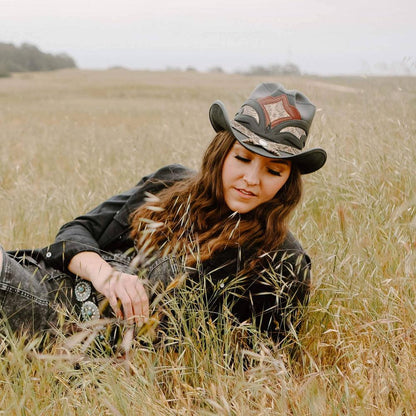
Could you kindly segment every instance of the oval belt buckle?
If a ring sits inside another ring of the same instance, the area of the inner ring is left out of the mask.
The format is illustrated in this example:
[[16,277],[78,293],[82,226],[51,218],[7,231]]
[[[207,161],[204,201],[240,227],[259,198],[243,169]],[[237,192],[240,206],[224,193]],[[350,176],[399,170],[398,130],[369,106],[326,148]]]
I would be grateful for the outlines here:
[[83,280],[77,283],[74,290],[77,301],[82,302],[86,301],[90,296],[92,291],[91,288],[91,284],[88,282]]
[[96,304],[90,301],[87,301],[82,304],[81,311],[82,318],[86,321],[88,320],[92,320],[99,319],[100,317],[100,313],[98,308]]

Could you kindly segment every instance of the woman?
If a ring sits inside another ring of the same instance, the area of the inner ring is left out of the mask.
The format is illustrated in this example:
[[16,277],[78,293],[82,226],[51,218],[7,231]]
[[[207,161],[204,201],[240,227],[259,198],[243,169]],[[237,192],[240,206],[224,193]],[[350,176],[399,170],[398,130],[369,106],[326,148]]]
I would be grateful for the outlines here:
[[[250,321],[262,331],[280,341],[292,326],[296,326],[298,312],[307,299],[310,279],[310,260],[287,226],[288,217],[301,198],[301,175],[315,171],[324,165],[327,156],[323,149],[303,150],[315,110],[314,105],[301,92],[285,90],[281,84],[265,83],[257,87],[231,121],[223,104],[218,100],[210,107],[210,121],[217,134],[206,150],[199,174],[178,165],[167,166],[144,178],[132,189],[108,200],[90,212],[62,226],[53,245],[38,250],[3,253],[0,284],[0,306],[12,330],[28,329],[33,332],[48,329],[56,322],[60,305],[79,308],[83,320],[101,316],[97,306],[99,298],[104,296],[117,317],[142,325],[149,319],[149,299],[152,295],[145,283],[168,282],[182,271],[187,271],[189,282],[203,282],[209,310],[214,318],[225,304],[238,322]],[[138,278],[136,266],[145,267],[146,279]]]

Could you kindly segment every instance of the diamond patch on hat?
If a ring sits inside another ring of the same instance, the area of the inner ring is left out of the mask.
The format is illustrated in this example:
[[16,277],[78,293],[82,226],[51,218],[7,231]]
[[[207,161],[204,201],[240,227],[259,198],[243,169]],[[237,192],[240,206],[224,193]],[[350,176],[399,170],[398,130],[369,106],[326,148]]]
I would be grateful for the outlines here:
[[273,127],[282,122],[288,120],[296,119],[300,120],[301,116],[297,108],[291,105],[290,104],[286,95],[281,95],[277,97],[269,96],[262,99],[258,100],[262,107],[266,118],[266,124],[270,124],[272,128]]
[[269,116],[270,120],[275,120],[287,118],[290,118],[290,115],[285,109],[282,102],[281,101],[273,104],[269,104],[264,106]]
[[259,124],[259,116],[257,112],[253,107],[246,105],[242,107],[241,114],[250,116],[251,117],[255,119],[258,124]]

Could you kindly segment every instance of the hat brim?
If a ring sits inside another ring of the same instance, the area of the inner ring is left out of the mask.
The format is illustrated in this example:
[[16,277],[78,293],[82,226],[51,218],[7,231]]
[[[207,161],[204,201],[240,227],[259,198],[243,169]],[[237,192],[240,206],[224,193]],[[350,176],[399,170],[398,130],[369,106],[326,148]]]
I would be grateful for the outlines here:
[[223,131],[229,131],[238,141],[245,148],[250,151],[265,157],[276,159],[285,159],[290,160],[297,165],[301,174],[306,174],[314,172],[320,169],[325,163],[327,158],[327,154],[325,150],[321,148],[315,148],[304,151],[295,155],[284,152],[280,152],[279,156],[268,151],[262,147],[245,143],[244,140],[248,138],[239,131],[232,127],[224,104],[219,99],[211,105],[209,112],[209,116],[211,124],[216,132]]

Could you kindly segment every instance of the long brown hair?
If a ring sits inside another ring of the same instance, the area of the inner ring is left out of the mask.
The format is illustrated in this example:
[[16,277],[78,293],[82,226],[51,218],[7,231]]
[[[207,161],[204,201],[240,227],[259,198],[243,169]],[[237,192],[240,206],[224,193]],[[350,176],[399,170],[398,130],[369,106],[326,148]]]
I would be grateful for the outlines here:
[[204,155],[199,173],[188,179],[181,181],[157,194],[158,201],[148,202],[137,209],[131,217],[132,230],[131,237],[142,244],[144,235],[146,239],[146,245],[174,253],[178,248],[187,255],[186,263],[190,265],[207,260],[214,254],[227,247],[242,247],[256,254],[248,261],[253,268],[261,255],[274,250],[282,244],[287,234],[289,215],[300,200],[302,191],[302,180],[296,165],[292,164],[291,173],[285,184],[274,198],[260,205],[245,215],[231,212],[224,202],[222,182],[222,168],[225,159],[236,140],[229,132],[222,131],[217,134],[209,145]]

